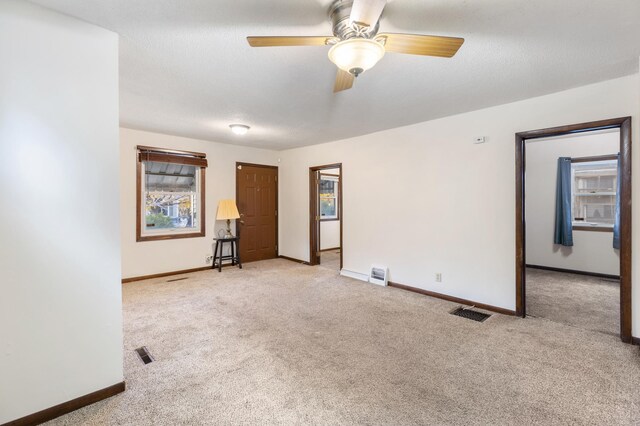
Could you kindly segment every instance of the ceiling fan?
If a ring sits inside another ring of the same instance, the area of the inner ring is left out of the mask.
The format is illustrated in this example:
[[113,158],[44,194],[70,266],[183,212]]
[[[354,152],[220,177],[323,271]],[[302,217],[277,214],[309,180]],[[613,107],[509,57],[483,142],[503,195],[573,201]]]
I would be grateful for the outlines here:
[[331,46],[327,56],[339,68],[334,87],[334,93],[351,88],[356,77],[371,68],[388,52],[452,58],[464,42],[463,38],[411,34],[379,33],[379,21],[387,0],[335,0],[328,9],[333,28],[333,36],[268,36],[246,37],[251,47],[298,46]]

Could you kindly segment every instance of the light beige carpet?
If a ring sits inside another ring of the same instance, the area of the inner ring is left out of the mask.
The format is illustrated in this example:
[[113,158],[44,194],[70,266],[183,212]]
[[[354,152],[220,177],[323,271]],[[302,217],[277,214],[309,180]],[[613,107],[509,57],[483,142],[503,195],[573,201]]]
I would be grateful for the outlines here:
[[620,330],[620,298],[619,281],[582,275],[527,268],[526,285],[527,314],[540,317],[572,326],[619,336]]
[[[640,348],[623,344],[615,337],[541,319],[522,319],[495,314],[482,324],[448,314],[455,304],[392,288],[384,288],[342,277],[332,270],[306,266],[280,259],[249,264],[242,269],[192,273],[187,280],[167,283],[165,278],[124,285],[125,362],[126,392],[53,421],[52,425],[108,425],[367,424],[469,424],[473,425],[558,424],[636,424],[640,418]],[[133,349],[145,344],[157,361],[144,366]]]
[[320,259],[321,263],[320,266],[329,269],[336,271],[340,271],[340,249],[336,250],[321,252]]

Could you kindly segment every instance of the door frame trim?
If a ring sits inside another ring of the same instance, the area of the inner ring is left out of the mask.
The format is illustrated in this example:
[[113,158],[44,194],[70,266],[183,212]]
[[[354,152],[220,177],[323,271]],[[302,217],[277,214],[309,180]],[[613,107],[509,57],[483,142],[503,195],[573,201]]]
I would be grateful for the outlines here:
[[343,255],[344,251],[343,238],[343,223],[344,219],[343,210],[343,174],[342,163],[335,163],[318,166],[309,167],[309,258],[309,265],[318,265],[320,262],[313,247],[319,247],[320,239],[320,235],[316,232],[315,219],[315,213],[317,209],[318,192],[315,183],[315,173],[322,170],[331,169],[339,169],[340,174],[338,184],[338,216],[340,219],[340,271],[343,267]]
[[620,237],[621,241],[620,258],[620,337],[623,342],[632,343],[632,257],[632,240],[631,236],[632,226],[632,180],[631,169],[632,165],[631,148],[632,141],[631,116],[611,119],[516,133],[515,137],[516,187],[516,249],[515,253],[516,269],[516,315],[526,317],[526,260],[525,189],[526,155],[525,144],[526,140],[566,135],[606,129],[620,129],[621,179],[621,200]]
[[[239,189],[237,176],[239,171],[238,166],[245,166],[261,168],[274,169],[276,170],[276,189],[275,198],[276,212],[280,210],[279,207],[279,171],[278,166],[267,165],[243,162],[236,161],[235,168],[235,201],[237,206],[239,195]],[[277,212],[275,216],[275,239],[276,249],[275,258],[279,258],[279,252],[280,248],[279,243],[279,215]],[[241,229],[239,225],[239,219],[235,219],[235,226],[236,234],[239,239],[239,243],[241,246]]]

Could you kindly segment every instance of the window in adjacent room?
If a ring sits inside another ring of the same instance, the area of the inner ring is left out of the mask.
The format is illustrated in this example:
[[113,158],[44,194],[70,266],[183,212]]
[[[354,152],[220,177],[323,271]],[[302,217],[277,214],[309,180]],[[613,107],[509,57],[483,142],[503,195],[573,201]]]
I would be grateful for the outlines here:
[[339,176],[326,174],[321,174],[320,177],[319,193],[320,203],[320,212],[321,220],[339,220],[338,205],[338,198]]
[[586,158],[574,158],[571,165],[572,173],[572,200],[573,224],[574,229],[613,230],[617,190],[617,156],[603,156],[596,159]]
[[143,241],[178,238],[201,237],[205,235],[204,209],[205,197],[204,185],[207,162],[205,154],[146,147],[138,147],[137,224],[137,241]]

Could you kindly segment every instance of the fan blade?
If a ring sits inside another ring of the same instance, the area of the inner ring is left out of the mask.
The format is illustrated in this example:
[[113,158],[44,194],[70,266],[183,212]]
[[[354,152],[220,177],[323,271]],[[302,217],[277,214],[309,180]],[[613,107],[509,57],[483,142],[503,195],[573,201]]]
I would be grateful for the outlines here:
[[386,0],[354,0],[349,19],[350,23],[360,23],[371,27],[375,26],[379,19],[386,4]]
[[335,93],[352,88],[355,77],[351,74],[339,68],[338,70],[334,87],[334,93]]
[[329,36],[258,36],[256,37],[247,37],[248,44],[253,47],[268,47],[291,46],[323,46],[327,44],[327,40],[333,38]]
[[376,38],[376,40],[384,40],[385,51],[392,52],[419,55],[443,57],[453,57],[464,42],[463,38],[408,34],[381,33]]

